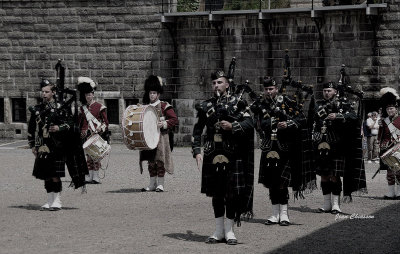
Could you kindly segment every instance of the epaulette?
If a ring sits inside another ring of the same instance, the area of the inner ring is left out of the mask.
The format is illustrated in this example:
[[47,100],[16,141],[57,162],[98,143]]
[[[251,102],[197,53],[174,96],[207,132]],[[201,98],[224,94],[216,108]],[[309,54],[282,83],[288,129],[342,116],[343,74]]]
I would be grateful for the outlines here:
[[164,110],[171,108],[173,108],[172,105],[165,101],[162,101],[160,102],[165,104]]
[[196,103],[195,108],[198,112],[199,111],[207,112],[210,107],[212,107],[213,103],[213,101],[212,103],[213,98],[210,98],[210,99],[203,101],[199,103]]
[[36,112],[40,112],[42,109],[43,104],[36,104],[38,105],[30,106],[28,109],[30,112],[35,114]]

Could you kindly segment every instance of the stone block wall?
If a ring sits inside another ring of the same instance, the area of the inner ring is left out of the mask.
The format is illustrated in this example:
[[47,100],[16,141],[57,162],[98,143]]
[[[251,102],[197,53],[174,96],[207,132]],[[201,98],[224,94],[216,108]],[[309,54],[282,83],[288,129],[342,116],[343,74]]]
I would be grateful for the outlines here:
[[[75,88],[76,79],[80,76],[89,76],[98,83],[96,98],[101,101],[118,96],[121,100],[142,97],[144,80],[149,75],[153,73],[159,75],[160,66],[156,64],[159,60],[159,50],[158,45],[162,44],[164,30],[162,28],[158,14],[160,10],[159,1],[118,0],[114,1],[99,0],[77,1],[31,1],[23,0],[11,1],[5,0],[0,2],[0,97],[6,98],[5,103],[5,118],[4,123],[0,123],[0,137],[18,138],[14,131],[16,125],[11,116],[11,98],[27,98],[27,105],[36,104],[40,94],[39,84],[42,78],[47,78],[55,82],[56,72],[54,68],[58,59],[62,59],[66,67],[66,87]],[[26,123],[21,136],[26,138]],[[112,126],[113,131],[118,131],[119,125]],[[123,112],[120,107],[119,113]]]
[[[225,16],[222,22],[210,23],[207,16],[191,16],[179,17],[173,24],[161,24],[159,14],[161,10],[160,1],[123,0],[111,1],[40,1],[16,0],[0,1],[0,97],[5,98],[5,122],[0,124],[0,137],[18,137],[14,131],[16,125],[10,117],[10,99],[17,97],[27,98],[27,105],[37,102],[40,78],[45,77],[55,80],[54,65],[62,58],[66,66],[66,87],[74,87],[78,75],[88,76],[98,82],[97,100],[101,100],[118,97],[121,115],[125,106],[125,99],[142,98],[144,80],[150,74],[160,75],[166,79],[167,86],[162,98],[172,102],[181,120],[175,136],[176,144],[189,144],[195,117],[194,104],[211,96],[210,73],[217,68],[227,70],[232,56],[237,58],[235,82],[239,84],[249,80],[254,91],[261,91],[260,79],[265,75],[275,76],[279,80],[283,73],[284,50],[289,49],[293,78],[314,85],[318,98],[321,83],[332,80],[337,82],[341,64],[345,64],[352,84],[364,90],[366,99],[375,100],[378,96],[377,91],[384,86],[399,88],[400,0],[386,0],[388,8],[380,11],[379,16],[367,16],[363,10],[324,12],[321,18],[312,19],[309,13],[295,13],[273,14],[269,20],[259,21],[256,15],[235,15]],[[115,124],[113,138],[119,139],[119,126]],[[295,1],[300,6],[303,1]],[[22,138],[26,134],[23,127]]]

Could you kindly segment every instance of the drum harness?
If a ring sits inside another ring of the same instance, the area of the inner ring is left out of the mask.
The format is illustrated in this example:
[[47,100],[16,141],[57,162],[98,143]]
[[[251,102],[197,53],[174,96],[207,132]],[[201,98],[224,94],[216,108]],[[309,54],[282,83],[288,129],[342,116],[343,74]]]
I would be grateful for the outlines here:
[[[400,130],[390,121],[389,117],[386,117],[383,121],[385,122],[388,127],[389,130],[392,137],[394,141],[393,142],[389,142],[387,146],[388,148],[393,146],[399,142],[398,134],[400,134]],[[379,167],[377,171],[376,171],[372,177],[373,180],[379,172],[380,172],[381,168]]]
[[[92,135],[97,133],[96,129],[94,126],[95,123],[96,125],[97,126],[101,126],[102,131],[105,131],[105,125],[102,125],[91,113],[88,109],[87,105],[83,105],[82,107],[83,109],[87,120],[90,128],[92,131]],[[108,167],[111,153],[109,153],[107,163],[105,168],[101,167],[101,170],[102,168],[104,174],[103,177],[99,177],[102,179],[106,178],[105,177],[105,172]]]
[[399,143],[398,134],[400,134],[400,130],[396,127],[394,125],[390,120],[389,117],[386,117],[384,120],[384,121],[387,125],[391,134],[391,135],[394,140],[394,144],[396,144],[398,141]]

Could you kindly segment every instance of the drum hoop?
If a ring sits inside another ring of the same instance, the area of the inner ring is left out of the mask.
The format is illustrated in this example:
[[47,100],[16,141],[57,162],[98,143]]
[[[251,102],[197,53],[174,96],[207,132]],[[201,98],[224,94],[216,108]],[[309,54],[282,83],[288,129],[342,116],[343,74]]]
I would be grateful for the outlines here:
[[89,145],[93,144],[93,143],[99,139],[97,138],[101,136],[100,135],[96,133],[92,133],[87,139],[83,145],[83,148],[85,148],[89,147]]
[[[122,121],[121,125],[122,129],[123,140],[125,144],[129,149],[148,150],[155,149],[153,148],[149,148],[149,145],[145,138],[144,125],[144,118],[147,111],[153,111],[153,112],[158,120],[159,118],[158,113],[155,107],[151,105],[142,105],[138,107],[135,105],[129,105],[125,110],[122,117]],[[138,124],[138,126],[141,131],[132,131],[127,128],[125,124],[127,120],[127,119],[128,111],[130,115],[132,113],[135,115],[140,115],[139,119],[141,120],[139,121],[132,121],[132,123],[137,124]],[[140,142],[138,139],[138,141],[130,139],[126,132],[130,133],[134,133],[138,134],[141,139]],[[135,143],[141,143],[146,147],[137,147],[136,148]],[[129,112],[133,107],[135,109],[134,110],[139,112]],[[160,133],[159,129],[157,129],[158,133]],[[159,137],[160,139],[160,134]]]

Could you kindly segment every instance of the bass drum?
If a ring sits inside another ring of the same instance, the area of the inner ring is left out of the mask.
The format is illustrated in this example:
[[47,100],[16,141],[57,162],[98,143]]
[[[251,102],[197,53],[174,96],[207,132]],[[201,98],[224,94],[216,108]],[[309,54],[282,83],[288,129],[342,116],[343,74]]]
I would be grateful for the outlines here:
[[124,142],[128,149],[135,150],[133,149],[142,150],[151,150],[156,148],[158,144],[160,137],[160,130],[157,125],[159,118],[156,110],[154,106],[148,105],[131,105],[126,108],[123,114],[122,123],[122,128],[123,138]]

